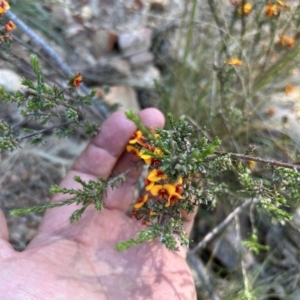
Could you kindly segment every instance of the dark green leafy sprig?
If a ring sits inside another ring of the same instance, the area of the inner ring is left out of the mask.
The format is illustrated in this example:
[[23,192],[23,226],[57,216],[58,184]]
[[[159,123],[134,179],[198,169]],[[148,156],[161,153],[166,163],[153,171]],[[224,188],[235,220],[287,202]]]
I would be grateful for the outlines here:
[[86,208],[90,205],[94,205],[96,210],[102,210],[104,206],[103,200],[102,199],[106,192],[108,187],[112,188],[116,187],[118,183],[123,183],[125,179],[125,173],[108,180],[106,180],[100,177],[99,176],[98,181],[89,180],[88,182],[83,181],[79,176],[74,176],[74,181],[79,183],[82,185],[82,189],[74,189],[62,188],[56,185],[51,186],[50,191],[55,194],[57,193],[68,194],[74,197],[67,200],[44,205],[21,209],[15,209],[10,211],[10,215],[17,216],[33,212],[41,212],[51,208],[60,207],[60,206],[69,205],[74,203],[81,206],[80,208],[74,211],[70,217],[70,222],[72,223],[78,221],[82,216]]
[[[93,90],[89,95],[83,96],[78,95],[76,88],[80,82],[73,86],[68,86],[68,88],[60,89],[55,85],[52,87],[47,86],[36,55],[31,55],[30,59],[34,73],[36,77],[36,82],[24,77],[21,82],[25,89],[16,92],[12,94],[8,93],[4,88],[0,87],[0,101],[15,103],[19,108],[19,112],[24,118],[25,123],[32,120],[43,126],[50,124],[49,126],[39,130],[27,128],[23,131],[30,134],[21,136],[16,132],[6,129],[4,133],[0,133],[1,144],[0,145],[0,150],[14,150],[22,139],[31,138],[32,143],[38,143],[44,140],[44,133],[51,132],[58,137],[62,137],[71,136],[78,127],[84,127],[87,134],[94,135],[97,130],[97,125],[84,120],[84,105],[92,105],[92,99],[97,91]],[[77,76],[71,76],[73,82]]]
[[242,186],[241,192],[245,193],[252,198],[258,199],[258,208],[269,214],[273,222],[287,221],[292,219],[292,215],[288,212],[286,210],[288,206],[286,198],[279,192],[275,186],[270,186],[267,180],[264,181],[261,179],[254,178],[251,174],[251,169],[245,168],[241,174],[240,172],[239,179]]
[[300,200],[300,175],[299,171],[296,170],[279,167],[274,170],[274,179],[278,181],[280,183],[280,187],[278,191],[279,192],[285,197],[292,201],[293,205],[298,205],[298,204]]
[[147,229],[142,230],[137,234],[137,238],[121,242],[116,245],[116,249],[120,252],[129,249],[131,246],[138,245],[144,242],[152,242],[156,239],[161,243],[171,250],[179,251],[179,244],[183,246],[187,247],[189,243],[189,240],[186,234],[182,228],[182,221],[171,219],[169,219],[167,223],[163,225],[156,223],[154,223]]
[[19,145],[18,141],[14,138],[14,133],[9,124],[4,121],[0,120],[0,150],[7,150],[12,151],[18,147]]
[[246,240],[242,241],[242,245],[243,245],[247,248],[252,251],[256,254],[259,254],[260,251],[265,251],[269,250],[269,246],[263,245],[258,242],[258,236],[256,234],[252,234],[249,240]]

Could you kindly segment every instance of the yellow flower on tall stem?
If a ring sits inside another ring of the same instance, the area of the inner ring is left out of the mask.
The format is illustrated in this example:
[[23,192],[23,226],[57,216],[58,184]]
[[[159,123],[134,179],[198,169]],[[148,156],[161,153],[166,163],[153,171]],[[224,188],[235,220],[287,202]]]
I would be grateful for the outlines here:
[[230,58],[232,59],[225,60],[225,63],[229,65],[241,66],[242,65],[242,61],[240,59],[236,58]]
[[248,16],[250,13],[252,9],[252,4],[248,3],[245,3],[243,6],[239,7],[238,12],[241,16],[242,15]]

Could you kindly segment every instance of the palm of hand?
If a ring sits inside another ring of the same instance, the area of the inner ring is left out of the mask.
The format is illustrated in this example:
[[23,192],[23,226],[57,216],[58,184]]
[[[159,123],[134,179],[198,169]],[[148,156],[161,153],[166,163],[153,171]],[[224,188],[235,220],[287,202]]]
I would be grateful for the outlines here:
[[[108,193],[105,209],[100,212],[96,211],[92,208],[87,210],[80,221],[74,224],[69,224],[68,218],[74,209],[72,206],[54,209],[47,212],[37,235],[24,252],[19,253],[14,252],[6,240],[7,234],[0,216],[0,269],[0,295],[5,295],[7,299],[195,299],[195,293],[193,280],[185,260],[185,249],[175,254],[157,243],[145,243],[120,253],[115,250],[115,246],[118,242],[134,237],[142,225],[126,216],[125,212],[131,200],[134,188],[134,184],[139,175],[139,170],[134,170],[123,186]],[[71,179],[75,173],[80,175],[84,180],[95,179],[95,174],[105,177],[113,171],[117,172],[128,165],[128,156],[119,154],[124,147],[124,142],[116,146],[114,157],[115,162],[103,167],[103,160],[101,160],[102,167],[100,172],[90,171],[88,160],[95,145],[89,146],[75,164],[61,185],[76,188],[76,184]],[[126,126],[127,136],[123,137],[125,144],[132,129]],[[66,197],[59,195],[52,201],[60,201]],[[120,124],[120,114],[114,114]],[[107,122],[114,122],[113,115]],[[99,134],[105,140],[104,131]],[[145,124],[148,116],[144,111]],[[101,159],[106,154],[101,150]],[[156,122],[152,119],[149,125]]]

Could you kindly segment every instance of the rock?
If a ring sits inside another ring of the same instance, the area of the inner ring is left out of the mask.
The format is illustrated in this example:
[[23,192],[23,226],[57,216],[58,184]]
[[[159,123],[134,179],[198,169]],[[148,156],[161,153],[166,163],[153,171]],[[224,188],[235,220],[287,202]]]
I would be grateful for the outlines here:
[[103,29],[98,29],[94,34],[92,50],[96,58],[99,58],[100,56],[109,52],[113,49],[116,43],[117,39],[117,34]]
[[170,4],[170,1],[168,0],[154,0],[150,1],[150,10],[159,12],[166,11]]
[[6,91],[10,92],[14,92],[22,88],[21,81],[21,77],[14,72],[8,69],[1,69],[0,72],[0,86],[4,87]]
[[53,5],[51,15],[52,24],[57,28],[63,29],[69,24],[70,24],[72,20],[71,13],[70,9],[67,6]]
[[115,86],[111,87],[109,93],[105,95],[104,96],[104,100],[110,104],[110,105],[119,104],[121,108],[127,110],[129,109],[135,111],[133,112],[137,112],[141,109],[140,108],[138,104],[137,96],[135,91],[132,87],[128,86],[123,86],[119,85],[121,86]]
[[160,80],[160,74],[159,70],[155,67],[151,65],[145,68],[136,69],[133,73],[131,77],[129,79],[129,84],[136,87],[151,89],[155,87],[154,81],[156,80]]
[[93,16],[94,15],[93,12],[92,8],[88,5],[84,5],[80,10],[80,17],[83,22],[85,22],[91,19]]
[[113,30],[119,32],[131,32],[135,30],[142,27],[146,24],[148,16],[147,14],[149,6],[146,0],[125,0],[127,1],[119,0],[89,0],[90,4],[97,19],[96,25],[102,28]]
[[84,31],[84,27],[80,24],[78,24],[74,22],[68,26],[65,31],[65,35],[67,39],[74,38],[76,38],[77,37],[79,33],[83,33]]
[[131,71],[130,65],[128,61],[119,57],[113,57],[113,58],[107,61],[106,64],[107,67],[111,68],[112,71],[115,72],[119,75],[125,76],[127,77],[130,75]]
[[118,44],[124,56],[129,56],[142,52],[149,50],[151,46],[152,38],[152,30],[148,28],[142,28],[141,30],[137,30],[129,33],[124,33],[120,34],[118,40]]
[[151,63],[152,62],[154,58],[153,54],[147,51],[146,51],[130,56],[129,61],[132,67],[135,67],[144,66]]

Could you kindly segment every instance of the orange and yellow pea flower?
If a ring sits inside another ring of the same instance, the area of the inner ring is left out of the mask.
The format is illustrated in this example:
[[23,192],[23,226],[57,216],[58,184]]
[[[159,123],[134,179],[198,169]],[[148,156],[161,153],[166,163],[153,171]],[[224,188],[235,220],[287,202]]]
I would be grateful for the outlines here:
[[145,189],[146,191],[150,191],[151,189],[155,184],[155,182],[153,181],[151,181],[146,178],[145,181]]
[[10,21],[6,24],[5,24],[4,28],[6,32],[12,31],[13,30],[17,28],[17,26],[11,21]]
[[152,182],[155,182],[168,179],[168,177],[162,170],[156,169],[154,169],[148,174],[147,179]]
[[126,147],[126,151],[131,153],[135,156],[139,156],[138,157],[140,156],[140,152],[139,149],[138,149],[131,145],[127,145]]
[[83,80],[83,78],[80,72],[78,72],[75,77],[73,81],[73,86],[76,88],[78,88],[80,84]]
[[[149,165],[153,163],[152,162],[156,160],[155,157],[149,154],[141,154],[141,156],[140,156],[145,162],[145,163]],[[159,148],[155,148],[153,153],[156,155],[162,156],[164,154]]]
[[137,143],[142,145],[144,141],[143,133],[139,130],[138,130],[134,133],[133,133],[129,141],[129,144],[135,144]]
[[176,188],[175,184],[162,184],[164,185],[157,184],[159,185],[155,185],[151,188],[150,192],[153,196],[157,196],[161,199],[167,199],[167,201],[165,205],[165,207],[169,207],[171,202],[171,198],[174,201],[178,199],[182,199],[183,197],[178,193],[176,193]]
[[176,193],[181,194],[182,194],[183,190],[183,189],[182,185],[183,181],[182,177],[179,177],[179,178],[176,184],[175,183]]
[[6,11],[10,9],[10,6],[7,1],[3,0],[0,2],[0,15],[4,14]]
[[149,195],[147,194],[145,195],[143,196],[145,197],[139,197],[136,204],[134,206],[135,209],[140,209],[148,200]]

